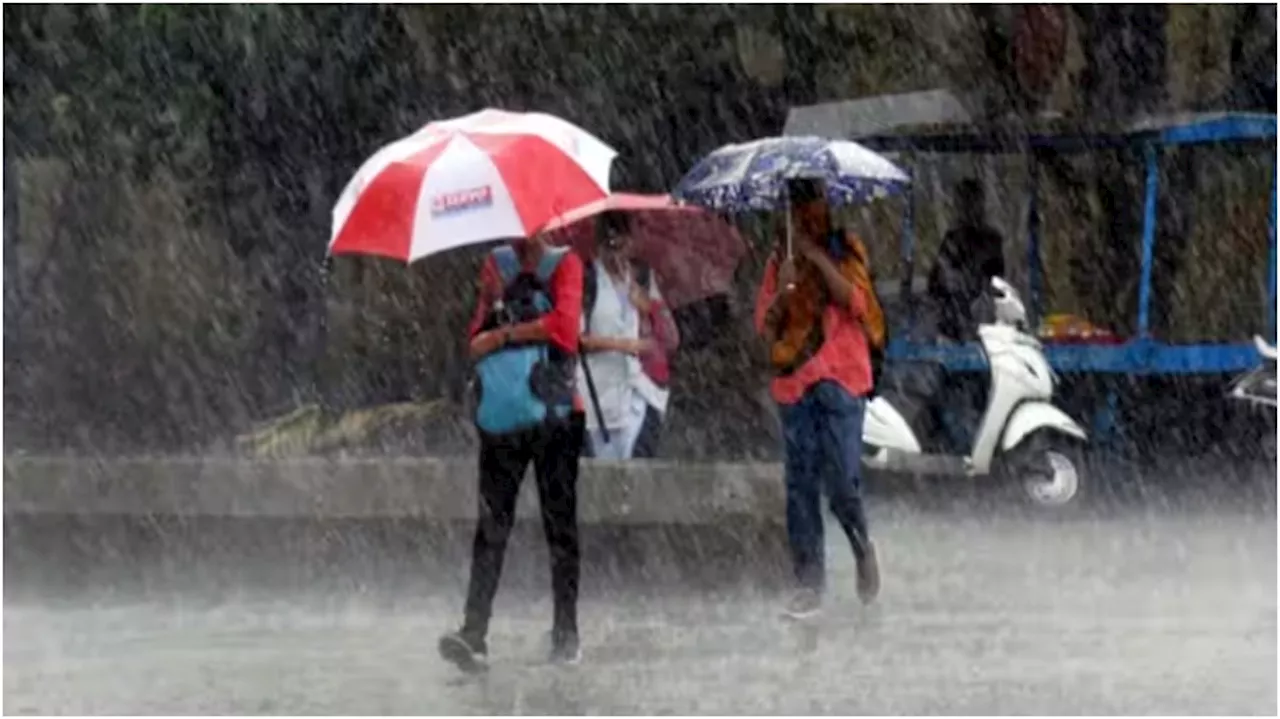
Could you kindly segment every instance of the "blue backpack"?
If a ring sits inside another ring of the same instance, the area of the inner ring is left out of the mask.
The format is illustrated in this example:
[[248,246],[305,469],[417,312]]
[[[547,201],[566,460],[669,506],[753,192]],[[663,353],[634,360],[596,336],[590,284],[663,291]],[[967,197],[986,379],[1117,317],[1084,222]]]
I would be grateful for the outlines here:
[[[482,432],[492,435],[508,435],[537,427],[553,421],[567,419],[572,411],[575,388],[575,358],[546,342],[509,345],[480,359],[476,364],[476,425]],[[534,272],[524,271],[513,249],[501,246],[491,253],[504,286],[502,300],[492,308],[481,329],[486,330],[533,321],[549,312],[553,305],[547,283],[569,250],[563,248],[547,249]]]

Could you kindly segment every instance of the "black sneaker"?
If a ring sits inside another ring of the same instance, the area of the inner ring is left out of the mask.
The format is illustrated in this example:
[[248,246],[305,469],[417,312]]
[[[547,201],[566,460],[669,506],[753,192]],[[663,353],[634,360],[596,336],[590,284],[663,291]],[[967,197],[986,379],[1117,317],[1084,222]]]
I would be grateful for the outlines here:
[[575,633],[561,636],[553,636],[549,660],[552,664],[575,665],[581,661],[582,655],[579,638]]
[[483,640],[476,642],[468,639],[460,631],[444,635],[439,641],[438,647],[441,657],[454,664],[462,671],[466,673],[476,673],[485,671],[488,667],[487,658],[487,649],[484,644]]

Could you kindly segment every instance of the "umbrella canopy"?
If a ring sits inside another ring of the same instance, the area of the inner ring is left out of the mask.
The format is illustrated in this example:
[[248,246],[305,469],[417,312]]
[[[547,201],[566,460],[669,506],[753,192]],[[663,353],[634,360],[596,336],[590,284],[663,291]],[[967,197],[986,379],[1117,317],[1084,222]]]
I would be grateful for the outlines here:
[[564,120],[542,113],[517,113],[488,109],[459,118],[428,124],[419,131],[382,148],[364,163],[343,191],[333,211],[333,224],[329,250],[330,254],[356,253],[383,256],[409,262],[449,249],[493,240],[527,236],[554,216],[607,195],[610,167],[617,153],[591,134]]
[[630,232],[634,256],[652,267],[667,305],[676,308],[730,291],[737,266],[746,252],[746,244],[733,225],[703,208],[676,204],[669,195],[614,193],[606,198],[587,204],[554,219],[543,228],[553,243],[571,245],[587,259],[595,256],[595,218],[607,212],[623,212],[631,216]]
[[822,139],[818,137],[786,137],[769,138],[722,147],[702,159],[680,180],[672,195],[678,199],[711,208],[734,212],[781,209],[786,205],[785,179],[801,177],[823,179],[827,185],[829,202],[834,206],[862,203],[898,192],[909,185],[909,176],[884,157],[854,142]]

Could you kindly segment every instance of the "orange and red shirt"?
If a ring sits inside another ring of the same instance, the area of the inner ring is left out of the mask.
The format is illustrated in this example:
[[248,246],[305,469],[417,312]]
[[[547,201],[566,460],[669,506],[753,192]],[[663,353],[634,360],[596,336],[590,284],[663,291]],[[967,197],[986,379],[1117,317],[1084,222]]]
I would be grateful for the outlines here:
[[[871,362],[868,343],[861,319],[867,308],[865,289],[855,285],[853,295],[847,303],[829,302],[822,313],[824,343],[814,355],[790,375],[775,377],[770,384],[771,397],[780,404],[789,405],[799,402],[811,386],[823,381],[834,381],[855,397],[862,397],[870,393],[872,386]],[[766,313],[778,291],[777,285],[778,265],[776,258],[772,256],[767,263],[761,287],[757,297],[754,322],[758,332],[763,332]]]

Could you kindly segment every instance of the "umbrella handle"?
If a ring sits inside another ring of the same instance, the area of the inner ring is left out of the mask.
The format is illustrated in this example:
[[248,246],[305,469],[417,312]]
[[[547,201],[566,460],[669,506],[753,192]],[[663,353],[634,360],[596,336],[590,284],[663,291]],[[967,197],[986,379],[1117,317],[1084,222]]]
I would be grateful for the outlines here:
[[[784,211],[786,218],[786,249],[787,259],[793,259],[793,225],[791,208],[790,203],[790,197],[788,196]],[[790,291],[795,290],[795,283],[790,283],[785,290]]]

